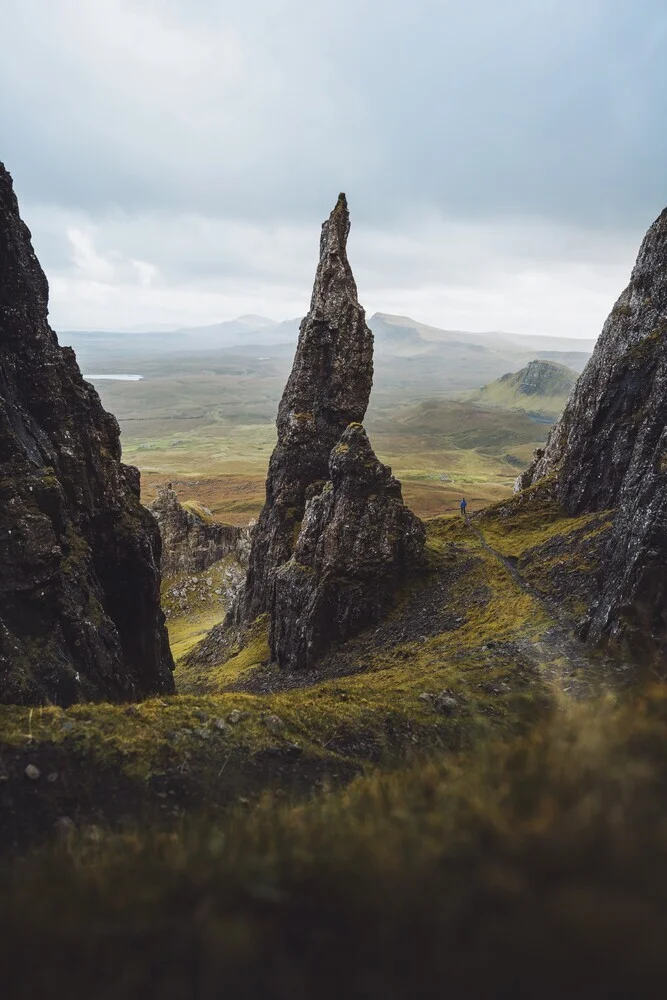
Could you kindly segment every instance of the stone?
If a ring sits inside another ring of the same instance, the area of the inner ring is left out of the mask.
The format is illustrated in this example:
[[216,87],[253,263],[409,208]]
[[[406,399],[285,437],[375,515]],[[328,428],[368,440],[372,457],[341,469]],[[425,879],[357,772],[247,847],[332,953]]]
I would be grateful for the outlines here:
[[308,501],[292,559],[276,572],[269,638],[272,655],[280,666],[290,670],[311,669],[329,647],[354,635],[365,626],[378,621],[387,610],[398,585],[421,564],[425,540],[424,524],[403,504],[400,484],[376,457],[362,425],[350,424],[331,454],[329,466],[330,481]]
[[436,711],[446,715],[453,715],[459,708],[459,704],[457,700],[447,692],[442,692],[433,699],[433,705]]
[[228,722],[234,725],[241,721],[242,715],[240,711],[235,709],[230,712],[228,716]]
[[281,718],[274,714],[270,714],[264,719],[264,723],[267,729],[274,735],[280,734],[285,729],[285,724]]
[[73,350],[61,346],[48,323],[48,284],[32,248],[29,230],[22,221],[9,173],[0,163],[0,567],[0,703],[65,705],[86,700],[126,701],[173,690],[173,664],[160,603],[160,537],[156,520],[140,503],[139,470],[122,464],[117,420],[103,409],[97,391],[82,378]]
[[[250,549],[251,530],[217,522],[208,509],[192,501],[185,507],[180,501],[170,482],[158,489],[158,495],[149,508],[159,524],[162,541],[161,571],[166,577],[178,574],[203,572],[215,563],[228,556],[233,556],[243,567],[247,566]],[[208,587],[212,587],[213,579],[209,577],[205,581]],[[198,577],[191,577],[190,582],[195,585],[198,581]]]
[[266,485],[266,501],[254,530],[246,583],[235,612],[235,618],[241,624],[272,608],[275,572],[290,559],[308,498],[328,477],[329,455],[349,423],[363,420],[370,396],[373,372],[373,338],[358,300],[357,288],[347,256],[347,245],[350,223],[346,197],[341,194],[329,218],[322,227],[319,259],[309,311],[301,324],[298,344],[292,369],[279,406],[277,421],[278,442],[271,457]]
[[558,423],[551,429],[545,449],[537,452],[529,469],[517,480],[516,490],[533,486],[549,476],[549,488],[570,515],[615,509],[613,524],[602,556],[597,598],[589,609],[581,633],[596,643],[603,642],[630,653],[634,658],[664,664],[667,659],[667,208],[649,229],[642,244],[629,283],[613,307],[589,361]]
[[32,764],[28,764],[25,769],[24,773],[27,778],[32,781],[36,781],[41,777],[41,772],[39,768]]
[[226,736],[232,732],[231,726],[227,724],[224,720],[220,719],[216,719],[213,724],[215,729]]

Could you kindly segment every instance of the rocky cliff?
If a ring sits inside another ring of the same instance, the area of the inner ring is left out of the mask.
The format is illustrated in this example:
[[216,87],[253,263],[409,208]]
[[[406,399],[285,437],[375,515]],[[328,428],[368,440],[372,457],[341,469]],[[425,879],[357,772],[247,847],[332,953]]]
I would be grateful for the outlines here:
[[47,321],[48,284],[31,246],[30,232],[21,220],[9,173],[0,165],[0,567],[0,701],[66,704],[86,699],[136,699],[151,693],[173,691],[172,663],[159,596],[160,537],[156,520],[139,504],[139,471],[121,464],[118,424],[102,407],[96,391],[82,378],[72,349],[61,348]]
[[293,557],[276,572],[275,597],[271,620],[270,642],[273,658],[284,667],[293,670],[311,668],[326,648],[353,635],[366,624],[377,621],[386,609],[397,586],[409,571],[418,565],[422,556],[425,537],[424,524],[403,505],[400,484],[377,459],[362,426],[351,423],[331,453],[329,464],[330,480],[308,501]]
[[167,483],[158,493],[157,497],[149,508],[159,524],[162,542],[161,570],[164,577],[185,573],[200,573],[225,557],[232,556],[244,566],[248,563],[251,533],[250,529],[216,522],[207,510],[197,505],[184,506],[179,500],[171,484]]
[[279,405],[277,421],[278,442],[271,457],[266,484],[266,501],[254,533],[244,597],[238,608],[238,618],[246,622],[272,607],[275,570],[290,559],[304,512],[309,488],[328,479],[329,454],[347,425],[363,419],[369,401],[373,374],[373,336],[366,323],[346,251],[350,222],[345,194],[341,194],[334,209],[322,228],[319,259],[309,311],[301,324],[298,344],[292,370]]
[[620,296],[604,326],[593,355],[583,373],[559,422],[553,427],[544,451],[537,452],[534,462],[517,482],[517,487],[526,487],[553,473],[559,501],[571,515],[615,507],[614,526],[603,564],[599,598],[592,608],[585,628],[593,640],[606,639],[625,646],[634,654],[665,660],[667,647],[667,209],[649,229],[641,247],[628,287]]

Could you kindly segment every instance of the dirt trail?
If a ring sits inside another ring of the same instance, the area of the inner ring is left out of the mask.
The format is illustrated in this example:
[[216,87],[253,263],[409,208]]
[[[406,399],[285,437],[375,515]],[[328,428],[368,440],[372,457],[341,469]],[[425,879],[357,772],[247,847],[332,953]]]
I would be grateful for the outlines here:
[[565,619],[556,603],[546,598],[522,578],[513,559],[505,556],[489,545],[480,529],[466,516],[466,525],[476,535],[484,549],[502,564],[517,586],[534,600],[543,605],[554,622],[544,633],[539,641],[519,640],[517,644],[525,655],[539,666],[547,680],[568,696],[578,700],[616,689],[631,682],[631,672],[629,666],[591,649],[574,634],[573,623]]

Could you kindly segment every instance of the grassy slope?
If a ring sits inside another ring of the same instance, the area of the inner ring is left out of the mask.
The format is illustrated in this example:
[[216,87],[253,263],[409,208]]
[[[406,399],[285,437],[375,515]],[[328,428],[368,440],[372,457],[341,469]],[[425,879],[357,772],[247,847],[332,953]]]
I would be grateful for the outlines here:
[[[538,664],[525,654],[526,643],[536,642],[551,622],[541,603],[519,588],[509,573],[458,518],[437,518],[428,525],[431,576],[409,587],[379,635],[374,629],[335,654],[327,680],[263,695],[226,689],[252,679],[268,658],[267,640],[260,621],[249,644],[230,660],[202,669],[180,664],[177,675],[181,687],[191,692],[172,699],[153,699],[131,709],[110,705],[83,705],[66,710],[0,707],[1,752],[11,774],[10,789],[22,781],[20,768],[34,760],[44,771],[65,768],[86,791],[77,808],[86,820],[86,797],[112,819],[123,809],[97,785],[98,768],[131,786],[146,807],[163,809],[157,792],[171,794],[178,801],[205,801],[212,809],[225,804],[243,786],[254,792],[265,783],[265,754],[292,771],[349,775],[371,763],[397,763],[427,749],[462,750],[487,733],[509,734],[526,725],[551,696]],[[60,782],[47,786],[43,779],[36,789],[44,798],[47,817],[75,807]],[[419,695],[435,694],[446,689],[459,703],[453,715],[443,715]],[[556,512],[549,531],[565,536],[576,523]],[[234,726],[217,728],[233,710],[248,714]],[[174,640],[177,653],[187,651],[194,638],[191,634]],[[534,512],[526,512],[526,536],[532,544]],[[276,715],[281,721],[276,730],[266,718]]]
[[[533,451],[545,439],[548,424],[537,423],[524,414],[447,400],[431,400],[371,411],[366,425],[379,458],[391,467],[402,482],[406,501],[420,516],[429,517],[456,510],[461,496],[465,494],[473,511],[510,494],[518,468],[526,465]],[[246,524],[251,517],[256,517],[263,503],[266,468],[276,437],[272,422],[252,425],[227,420],[194,427],[166,424],[151,438],[142,421],[122,420],[124,460],[141,467],[143,496],[148,503],[164,479],[171,479],[180,497],[197,500],[212,510],[216,517],[237,524]]]
[[[574,566],[581,538],[600,535],[608,519],[566,518],[544,490],[535,489],[476,516],[472,529],[453,517],[429,523],[431,574],[420,594],[447,604],[442,622],[433,603],[417,622],[429,635],[409,635],[420,593],[405,592],[378,639],[352,648],[364,671],[263,695],[221,689],[259,671],[268,654],[261,620],[244,650],[193,681],[218,690],[131,706],[85,705],[67,710],[0,708],[4,838],[27,841],[45,834],[59,815],[73,816],[79,829],[61,828],[60,841],[0,870],[0,913],[7,996],[33,997],[64,989],[71,998],[161,995],[173,997],[236,995],[304,1000],[315,997],[430,998],[437,982],[452,996],[526,996],[559,997],[661,996],[667,971],[664,947],[667,906],[667,702],[664,691],[574,706],[550,687],[537,663],[522,654],[549,630],[551,616],[482,543],[529,567],[551,545]],[[442,714],[418,694],[446,688],[459,704],[453,714]],[[22,775],[27,762],[41,768],[37,782]],[[553,577],[548,568],[538,580],[548,594]]]

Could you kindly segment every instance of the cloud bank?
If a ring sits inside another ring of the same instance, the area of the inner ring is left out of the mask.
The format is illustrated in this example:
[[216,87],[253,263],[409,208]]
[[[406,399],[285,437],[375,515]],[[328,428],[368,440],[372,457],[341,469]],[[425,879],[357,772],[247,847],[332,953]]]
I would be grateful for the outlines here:
[[667,12],[661,2],[614,0],[474,0],[466,5],[445,0],[256,0],[246,5],[221,0],[5,0],[0,48],[0,154],[11,172],[39,255],[50,279],[52,322],[59,329],[201,324],[252,311],[286,319],[306,309],[317,254],[318,228],[341,189],[347,192],[354,222],[349,252],[367,310],[398,311],[440,326],[593,337],[625,282],[642,234],[667,201],[667,71],[662,53],[667,35]]

